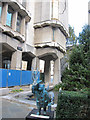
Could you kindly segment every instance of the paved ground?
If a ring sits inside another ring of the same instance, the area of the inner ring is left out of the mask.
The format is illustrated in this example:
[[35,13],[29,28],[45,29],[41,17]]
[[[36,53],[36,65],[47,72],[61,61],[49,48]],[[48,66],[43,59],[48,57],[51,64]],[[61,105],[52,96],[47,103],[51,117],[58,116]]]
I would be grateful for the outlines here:
[[27,105],[23,104],[25,105],[19,103],[13,102],[3,99],[2,100],[2,118],[24,118],[28,115],[27,114],[33,109]]
[[[16,86],[18,87],[13,87],[9,88],[9,94],[5,96],[1,96],[0,99],[2,102],[1,106],[0,104],[0,108],[2,111],[2,118],[25,118],[33,108],[36,108],[36,102],[31,100],[31,101],[23,99],[23,95],[24,97],[27,93],[32,94],[30,86]],[[21,89],[22,87],[23,92],[18,92],[20,93],[14,92],[13,94],[12,90]],[[54,110],[56,107],[56,103],[53,107]]]
[[[33,108],[34,108],[32,103],[29,102],[31,101],[29,101],[25,103],[26,102],[22,100],[20,101],[19,99],[15,98],[15,96],[22,95],[31,91],[31,90],[30,86],[17,86],[13,87],[10,87],[9,90],[9,94],[4,96],[1,96],[0,99],[1,102],[0,107],[0,111],[1,109],[0,115],[2,112],[2,118],[25,118]],[[14,90],[20,90],[21,89],[24,91],[20,92],[11,92]]]

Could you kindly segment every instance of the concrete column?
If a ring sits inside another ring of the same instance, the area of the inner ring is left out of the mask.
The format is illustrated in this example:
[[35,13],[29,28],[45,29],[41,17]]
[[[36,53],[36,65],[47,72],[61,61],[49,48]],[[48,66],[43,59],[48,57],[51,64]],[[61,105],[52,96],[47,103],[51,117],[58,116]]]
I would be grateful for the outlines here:
[[23,18],[21,22],[21,33],[24,37],[25,35],[25,18]]
[[7,11],[8,9],[8,4],[6,3],[4,3],[4,5],[2,9],[2,14],[1,21],[3,25],[6,25]]
[[44,69],[44,73],[45,83],[50,83],[51,77],[51,69],[50,60],[46,60],[45,63]]
[[59,83],[60,81],[61,83],[61,67],[60,58],[57,58],[54,62],[54,76],[52,77],[54,77],[53,81],[53,85],[55,85]]
[[40,61],[38,57],[34,57],[36,58],[33,58],[32,63],[32,67],[35,71],[38,67],[38,70],[40,70]]
[[15,69],[20,70],[21,68],[22,56],[22,52],[18,50],[16,51],[12,54],[11,65],[11,69]]
[[16,31],[17,19],[18,12],[16,12],[13,14],[12,23],[12,28],[15,32]]

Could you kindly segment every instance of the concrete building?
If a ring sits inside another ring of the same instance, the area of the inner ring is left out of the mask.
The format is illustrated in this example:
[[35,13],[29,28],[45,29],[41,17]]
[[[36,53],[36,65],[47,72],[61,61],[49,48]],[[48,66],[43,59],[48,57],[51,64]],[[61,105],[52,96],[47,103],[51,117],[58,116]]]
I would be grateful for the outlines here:
[[61,75],[60,60],[63,56],[66,50],[66,39],[68,36],[68,0],[17,0],[0,0],[0,44],[2,45],[2,49],[0,52],[1,55],[2,53],[2,59],[0,68],[12,69],[21,70],[24,63],[26,63],[25,66],[26,64],[25,70],[31,70],[32,66],[35,70],[37,67],[40,71],[40,60],[44,60],[45,62],[44,73],[45,79],[45,83],[47,83],[51,84],[50,81],[50,74],[51,68],[50,61],[53,61],[54,65],[53,85],[57,84],[62,81],[61,80]]
[[88,3],[88,25],[90,25],[90,0]]

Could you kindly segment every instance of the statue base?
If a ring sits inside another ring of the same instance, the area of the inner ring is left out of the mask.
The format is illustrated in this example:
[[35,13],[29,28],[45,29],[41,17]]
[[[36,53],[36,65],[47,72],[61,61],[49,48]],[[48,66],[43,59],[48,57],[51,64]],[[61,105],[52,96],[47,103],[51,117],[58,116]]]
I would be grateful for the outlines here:
[[26,120],[30,120],[37,119],[44,120],[42,119],[47,120],[55,118],[54,117],[54,111],[51,111],[50,114],[47,110],[45,115],[44,113],[43,115],[43,110],[41,110],[41,115],[37,115],[38,109],[34,109],[26,116]]

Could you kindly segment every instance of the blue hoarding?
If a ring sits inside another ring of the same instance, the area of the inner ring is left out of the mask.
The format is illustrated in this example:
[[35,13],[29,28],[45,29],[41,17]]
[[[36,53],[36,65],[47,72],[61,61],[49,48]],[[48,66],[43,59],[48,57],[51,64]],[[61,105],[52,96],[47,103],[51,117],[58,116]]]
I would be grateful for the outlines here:
[[32,78],[32,72],[30,71],[22,71],[22,76],[21,74],[22,78],[21,81],[21,85],[25,85],[32,84],[33,83]]
[[19,70],[8,70],[8,86],[19,86],[20,84],[21,75],[21,71]]
[[0,87],[7,87],[7,69],[0,69]]
[[[16,70],[4,69],[0,69],[0,87],[4,87],[17,86],[24,85],[28,85],[33,83],[32,78],[32,71],[26,71]],[[40,73],[38,74],[39,76],[38,81],[40,78]]]

